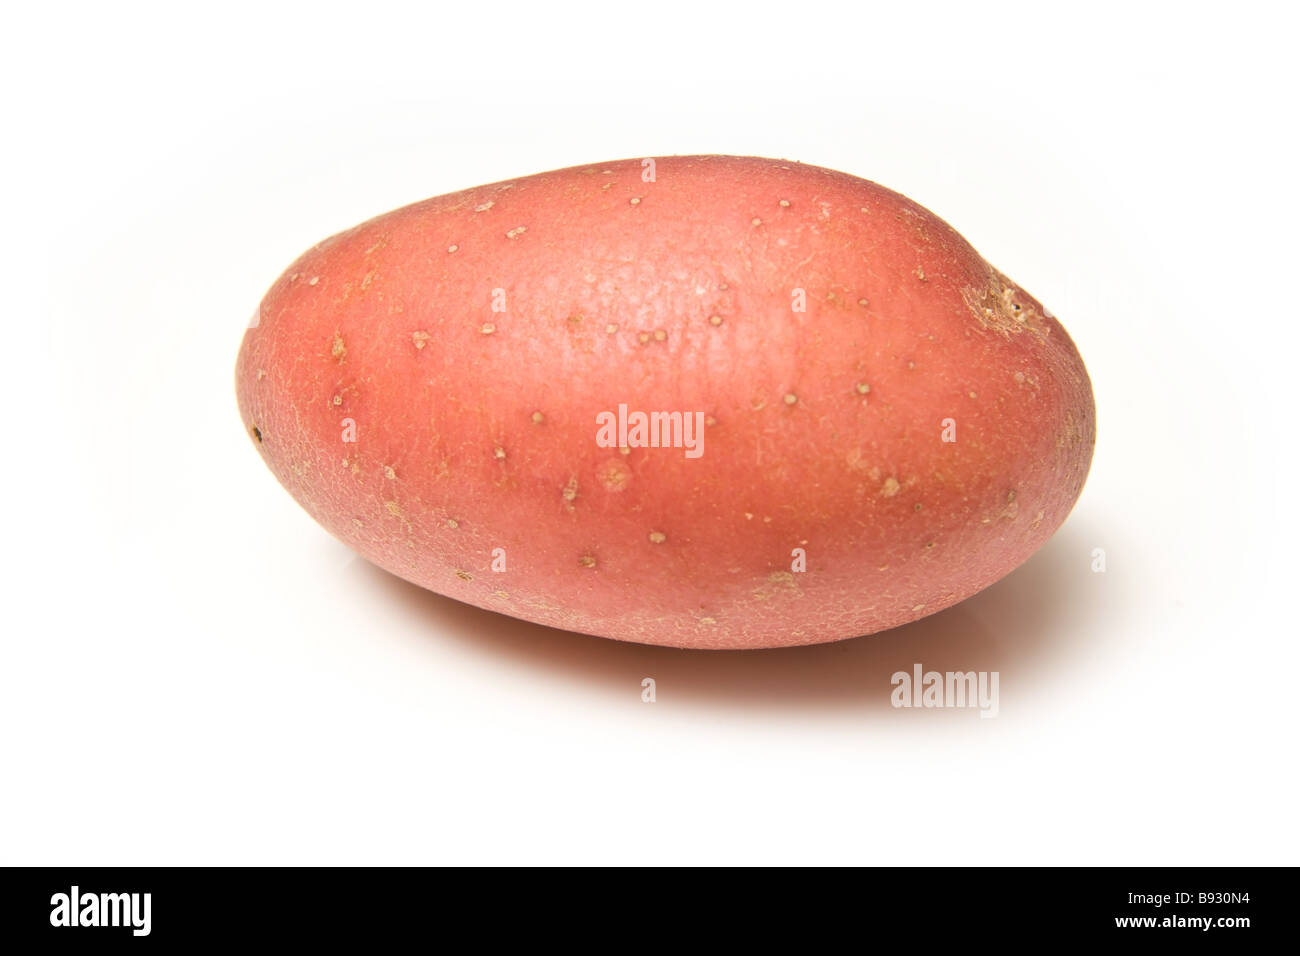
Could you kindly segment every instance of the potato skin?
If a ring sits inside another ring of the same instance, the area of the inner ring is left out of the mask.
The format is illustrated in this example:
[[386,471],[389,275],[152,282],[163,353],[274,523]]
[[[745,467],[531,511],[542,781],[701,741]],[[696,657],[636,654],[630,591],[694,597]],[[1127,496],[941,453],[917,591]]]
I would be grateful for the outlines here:
[[[941,610],[986,587],[1026,560],[1063,522],[1084,485],[1095,438],[1095,408],[1085,366],[1063,327],[1034,299],[983,260],[949,225],[905,197],[849,174],[752,156],[659,157],[649,183],[641,159],[566,169],[436,197],[380,216],[322,242],[300,257],[272,286],[242,344],[235,377],[242,420],[274,475],[321,525],[371,561],[421,586],[474,605],[552,626],[629,641],[693,648],[756,648],[826,642],[880,631]],[[607,449],[596,444],[596,415],[622,403],[634,410],[700,411],[708,415],[703,456],[692,459],[676,448]],[[806,571],[791,570],[796,548],[806,551]],[[493,571],[494,549],[504,549],[505,572]]]

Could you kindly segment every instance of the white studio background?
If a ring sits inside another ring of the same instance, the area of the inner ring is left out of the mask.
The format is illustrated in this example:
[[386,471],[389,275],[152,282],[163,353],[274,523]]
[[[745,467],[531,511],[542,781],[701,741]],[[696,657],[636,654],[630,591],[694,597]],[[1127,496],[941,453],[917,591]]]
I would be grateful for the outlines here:
[[[1234,3],[1213,15],[1191,5],[899,4],[229,4],[200,13],[174,4],[25,4],[7,13],[0,67],[5,491],[0,673],[0,864],[645,862],[1295,864],[1297,629],[1287,607],[1296,586],[1296,168],[1294,12],[1281,5]],[[1073,516],[1042,552],[1009,578],[952,610],[879,637],[804,649],[740,654],[683,653],[554,632],[430,596],[353,557],[293,503],[251,449],[234,404],[233,365],[245,323],[273,278],[312,242],[393,207],[452,190],[577,163],[692,152],[772,155],[827,166],[878,181],[930,207],[1062,318],[1088,364],[1098,401],[1099,437],[1092,475]],[[888,674],[913,666],[1000,671],[1001,715],[890,709]],[[640,701],[645,676],[657,680],[657,703]],[[1107,572],[1091,572],[1092,549],[1105,548]]]

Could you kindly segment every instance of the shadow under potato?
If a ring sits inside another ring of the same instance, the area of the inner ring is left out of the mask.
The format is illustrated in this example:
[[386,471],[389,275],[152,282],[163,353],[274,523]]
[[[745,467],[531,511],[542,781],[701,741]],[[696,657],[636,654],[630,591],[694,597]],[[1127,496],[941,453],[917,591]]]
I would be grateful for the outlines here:
[[427,620],[439,640],[463,641],[483,654],[507,656],[547,672],[622,695],[640,707],[642,678],[655,679],[657,702],[762,709],[890,711],[891,675],[920,663],[926,671],[999,671],[1002,694],[1015,684],[1040,680],[1084,629],[1097,592],[1089,564],[1090,544],[1065,526],[1025,564],[989,588],[946,610],[886,632],[832,643],[780,649],[729,651],[688,650],[635,644],[559,630],[488,611],[427,591],[364,561],[357,562],[389,599]]

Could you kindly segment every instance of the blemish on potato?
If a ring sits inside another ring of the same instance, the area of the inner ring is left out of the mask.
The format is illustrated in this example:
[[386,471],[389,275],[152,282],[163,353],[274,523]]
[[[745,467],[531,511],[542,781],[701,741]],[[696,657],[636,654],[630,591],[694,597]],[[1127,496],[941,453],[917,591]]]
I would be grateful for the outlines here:
[[633,197],[629,200],[629,204],[635,206],[639,205],[641,202],[641,197]]
[[709,323],[716,327],[722,325],[724,321],[723,316],[716,314],[709,316]]
[[340,366],[344,362],[347,350],[344,342],[340,334],[336,332],[333,338],[331,349],[331,356],[336,359]]
[[1026,303],[1022,303],[1018,289],[999,273],[995,271],[991,274],[988,286],[982,290],[963,288],[963,298],[968,308],[983,330],[991,329],[1006,337],[1026,331],[1033,333],[1036,338],[1043,339],[1050,333],[1050,327],[1046,326],[1037,311]]
[[860,395],[866,395],[870,393],[871,389],[870,385],[865,382],[858,382],[855,387],[856,392]]
[[506,453],[503,447],[499,446],[495,446],[493,454],[495,459],[502,460],[506,458]]
[[448,246],[447,251],[450,255],[456,253],[459,249],[459,244],[452,244]]
[[450,529],[455,530],[459,528],[459,522],[453,518],[449,518],[446,522],[447,527]]
[[662,342],[666,340],[667,334],[665,330],[661,329],[656,329],[653,333],[654,340],[658,342]]
[[666,539],[666,535],[663,532],[653,531],[648,536],[649,542],[657,544],[663,543]]
[[900,489],[900,483],[893,477],[889,477],[884,482],[880,490],[880,495],[887,498],[895,496]]
[[474,212],[477,213],[484,212],[490,210],[495,204],[494,200],[490,200],[485,203],[479,205],[474,208]]
[[618,325],[614,323],[610,323],[606,325],[605,330],[607,334],[615,334],[618,330]]
[[429,332],[421,331],[416,331],[412,333],[412,339],[414,346],[418,351],[423,349],[426,345],[430,338]]
[[473,580],[473,575],[464,570],[456,569],[455,573],[457,577],[464,581],[469,582]]
[[484,323],[480,329],[481,334],[486,335],[492,335],[496,330],[496,326],[491,323]]
[[783,397],[784,403],[788,406],[794,406],[798,401],[798,397],[793,393],[786,393]]
[[527,232],[527,227],[520,225],[506,232],[506,237],[512,240]]
[[595,568],[597,563],[595,557],[588,555],[583,555],[578,560],[579,565],[584,568]]
[[260,444],[263,442],[263,438],[262,433],[257,425],[250,425],[250,432],[253,438]]
[[579,485],[576,477],[571,477],[562,490],[561,495],[564,501],[571,502],[576,499]]
[[308,282],[308,286],[314,286],[318,284],[320,280],[320,276],[313,276]]
[[395,471],[391,466],[385,465],[383,469],[385,476],[388,480],[396,480],[397,477]]
[[631,471],[627,464],[619,460],[612,460],[598,465],[597,474],[599,482],[607,491],[618,492],[624,491],[630,482],[632,475]]
[[779,594],[796,597],[804,597],[800,590],[795,574],[789,571],[778,571],[770,574],[765,583],[754,589],[751,593],[753,598],[757,601],[767,601]]
[[539,411],[534,411],[531,416],[531,420],[533,424],[540,424],[544,422],[545,416]]

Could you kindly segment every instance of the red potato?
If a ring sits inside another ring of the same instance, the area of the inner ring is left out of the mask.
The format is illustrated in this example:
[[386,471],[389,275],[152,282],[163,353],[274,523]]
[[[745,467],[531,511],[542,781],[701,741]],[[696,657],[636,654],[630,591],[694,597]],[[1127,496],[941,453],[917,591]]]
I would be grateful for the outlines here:
[[[1063,522],[1082,489],[1092,456],[1096,419],[1088,374],[1066,331],[1044,307],[985,261],[945,222],[899,194],[843,173],[786,161],[720,155],[614,162],[555,171],[434,198],[380,216],[322,242],[300,257],[270,288],[238,354],[237,387],[242,419],[273,474],[322,526],[374,563],[435,592],[514,617],[621,640],[694,648],[758,648],[832,641],[880,631],[941,610],[983,589],[1025,561]],[[646,447],[638,413],[676,412],[657,447]]]

